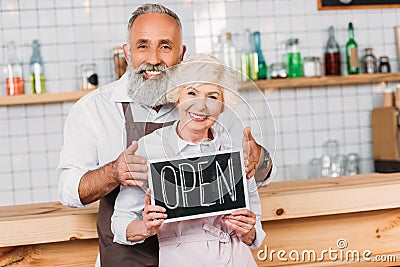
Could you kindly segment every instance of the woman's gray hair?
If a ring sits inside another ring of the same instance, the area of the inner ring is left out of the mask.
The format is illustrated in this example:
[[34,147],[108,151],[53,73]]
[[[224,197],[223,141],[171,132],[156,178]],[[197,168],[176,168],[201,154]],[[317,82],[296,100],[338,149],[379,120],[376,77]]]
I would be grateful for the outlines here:
[[238,91],[241,82],[239,73],[226,65],[215,57],[203,54],[199,54],[191,57],[172,68],[170,74],[168,85],[167,100],[174,103],[178,101],[180,90],[194,84],[202,84],[206,83],[218,85],[222,91],[223,101],[224,105],[230,108],[235,108],[238,103]]
[[182,25],[179,17],[171,10],[164,6],[157,4],[144,4],[136,9],[131,15],[127,28],[128,32],[127,44],[129,45],[130,36],[130,32],[132,25],[137,18],[141,15],[148,14],[156,13],[165,14],[170,16],[175,19],[178,25],[182,32]]

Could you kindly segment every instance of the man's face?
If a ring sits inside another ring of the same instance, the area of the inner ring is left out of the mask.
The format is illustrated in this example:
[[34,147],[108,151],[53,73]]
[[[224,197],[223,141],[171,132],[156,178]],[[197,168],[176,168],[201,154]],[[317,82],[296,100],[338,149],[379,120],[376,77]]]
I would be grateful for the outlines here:
[[[138,68],[141,64],[146,63],[154,65],[164,63],[168,68],[174,65],[181,59],[181,31],[175,19],[165,14],[154,13],[141,15],[133,22],[131,29],[130,44],[131,62],[133,67]],[[146,79],[155,79],[158,77],[152,73],[142,73]]]
[[166,14],[155,13],[151,14],[145,14],[138,16],[132,25],[130,33],[130,48],[128,56],[127,46],[124,46],[125,55],[129,64],[128,71],[130,79],[129,94],[138,103],[150,106],[166,104],[166,97],[165,99],[167,76],[166,69],[178,63],[182,58],[186,48],[181,46],[181,31],[179,26],[175,19]]

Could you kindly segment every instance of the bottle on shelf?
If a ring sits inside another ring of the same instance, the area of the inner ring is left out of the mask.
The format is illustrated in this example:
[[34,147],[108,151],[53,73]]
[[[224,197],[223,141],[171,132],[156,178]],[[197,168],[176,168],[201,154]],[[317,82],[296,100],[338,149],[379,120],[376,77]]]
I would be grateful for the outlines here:
[[358,46],[354,38],[354,31],[353,24],[350,22],[348,26],[348,31],[349,39],[347,43],[346,44],[346,52],[347,66],[347,70],[348,74],[358,74],[359,72],[359,67],[358,50]]
[[373,54],[373,49],[371,48],[365,48],[365,53],[362,60],[363,64],[364,73],[376,73],[377,71],[377,62],[376,58]]
[[340,49],[338,44],[335,38],[335,30],[333,26],[330,26],[328,30],[329,34],[329,38],[327,44],[325,48],[325,52],[324,56],[325,60],[325,75],[340,75],[341,73],[340,58]]
[[266,62],[262,53],[261,46],[260,33],[261,32],[257,31],[253,33],[254,39],[254,49],[257,54],[258,64],[258,69],[257,78],[260,79],[266,79],[267,77],[267,67]]
[[37,39],[32,42],[32,54],[30,60],[30,77],[32,89],[32,94],[38,94],[45,93],[45,87],[44,68],[42,58],[40,52],[40,45]]
[[298,48],[299,40],[300,39],[295,38],[291,38],[286,41],[287,55],[288,76],[290,78],[292,78],[303,77],[303,73],[301,55]]
[[230,32],[227,32],[226,35],[226,39],[223,45],[223,50],[222,48],[223,53],[223,57],[224,63],[234,69],[236,69],[237,65],[236,64],[236,49],[232,41],[232,36]]
[[244,35],[243,43],[243,47],[242,51],[240,55],[240,68],[239,68],[242,74],[242,80],[244,81],[249,79],[252,80],[257,80],[258,78],[258,57],[256,52],[254,52],[254,47],[252,35],[251,31],[247,28]]
[[389,61],[389,57],[387,56],[381,56],[379,59],[379,69],[378,69],[380,73],[390,73],[391,71],[391,69]]
[[24,82],[23,77],[22,66],[17,56],[16,44],[14,42],[10,42],[7,46],[6,63],[7,61],[6,69],[5,74],[6,72],[6,87],[7,95],[15,95],[24,94]]

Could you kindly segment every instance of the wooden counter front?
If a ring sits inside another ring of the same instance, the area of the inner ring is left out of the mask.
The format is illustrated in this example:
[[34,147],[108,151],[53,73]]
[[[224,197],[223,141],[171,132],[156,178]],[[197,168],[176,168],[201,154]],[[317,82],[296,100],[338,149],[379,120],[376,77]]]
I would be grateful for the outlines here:
[[[259,189],[262,206],[262,220],[267,236],[260,248],[252,251],[260,266],[383,266],[395,266],[400,264],[400,174],[370,174],[347,177],[315,179],[272,183],[268,186]],[[64,207],[58,203],[45,203],[40,204],[0,207],[0,267],[7,266],[93,266],[98,250],[96,227],[97,203],[85,208],[72,209]],[[370,249],[372,258],[378,255],[396,255],[397,264],[393,262],[362,262],[331,260],[327,255],[321,260],[292,261],[288,255],[313,250],[319,258],[322,251],[331,249],[345,252],[356,250],[363,252]],[[338,241],[347,242],[347,248],[338,249]],[[279,250],[286,252],[286,256],[281,255],[281,261],[277,257]],[[273,260],[269,256],[274,249]]]

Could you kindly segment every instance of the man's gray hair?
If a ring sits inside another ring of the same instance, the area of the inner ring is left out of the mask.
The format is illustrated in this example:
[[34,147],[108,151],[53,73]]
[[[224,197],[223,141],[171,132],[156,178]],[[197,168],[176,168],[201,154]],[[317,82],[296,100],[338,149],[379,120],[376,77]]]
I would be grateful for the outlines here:
[[157,4],[144,4],[136,9],[131,15],[128,25],[128,43],[129,45],[130,36],[130,32],[132,25],[138,16],[145,14],[159,13],[168,15],[175,19],[175,20],[182,31],[182,25],[179,17],[171,10],[164,6]]

